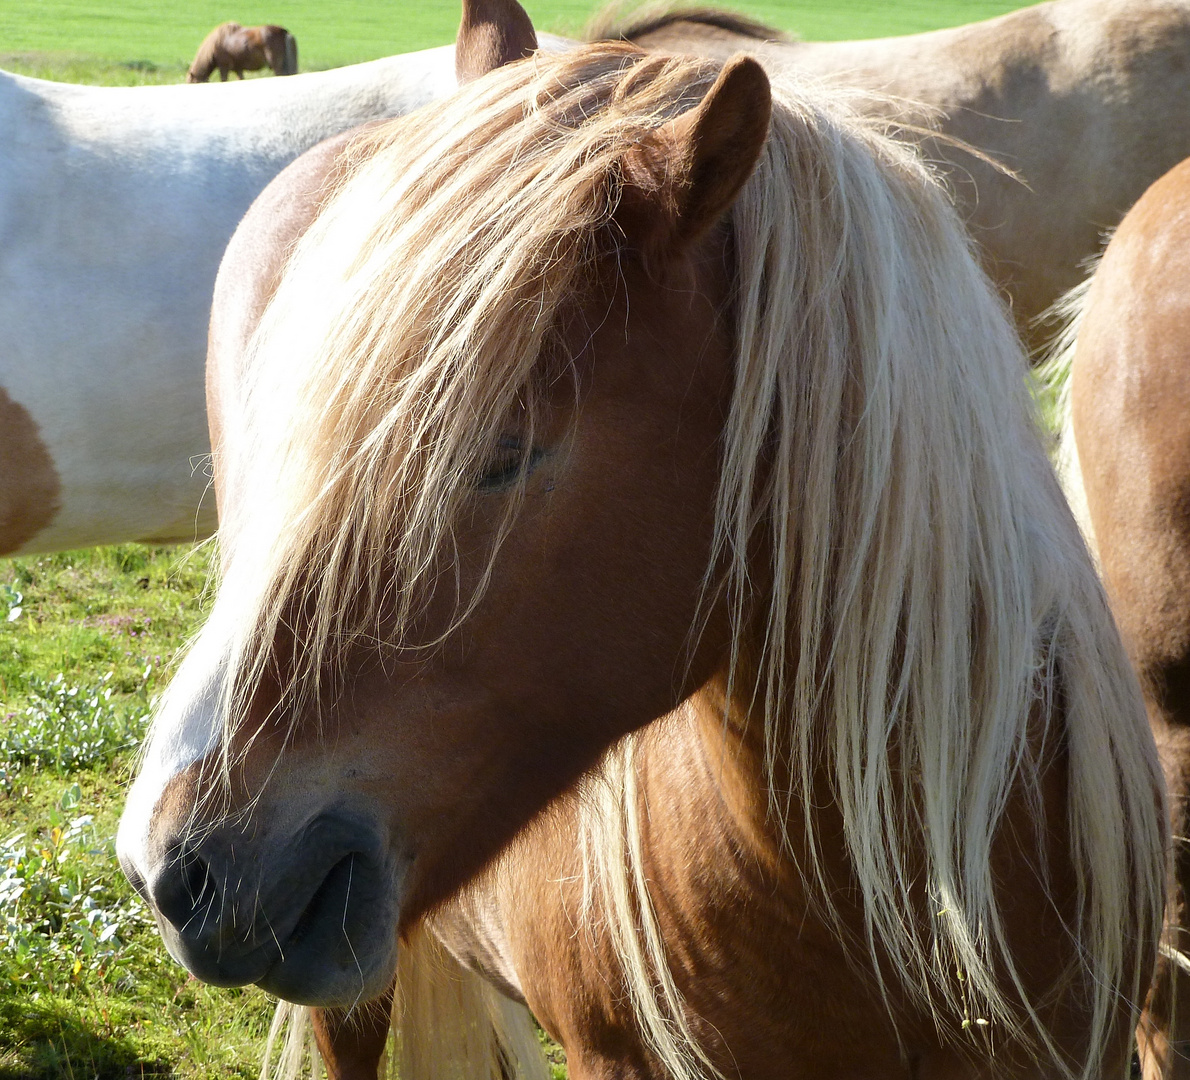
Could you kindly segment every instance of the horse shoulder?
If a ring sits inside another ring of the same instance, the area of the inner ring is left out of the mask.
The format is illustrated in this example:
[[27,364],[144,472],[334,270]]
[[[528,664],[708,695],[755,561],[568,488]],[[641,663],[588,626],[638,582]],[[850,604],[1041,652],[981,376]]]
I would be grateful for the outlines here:
[[[961,214],[980,247],[989,272],[1010,292],[1015,316],[1027,339],[1036,338],[1031,321],[1083,277],[1082,262],[1100,248],[1102,231],[1116,223],[1152,180],[1190,153],[1190,137],[1180,119],[1190,98],[1190,7],[1153,0],[1125,3],[1090,0],[1055,0],[979,23],[885,42],[826,44],[800,61],[818,72],[858,70],[862,85],[927,104],[936,111],[941,138],[928,147],[954,189]],[[965,151],[963,143],[979,149],[991,162]]]
[[[939,66],[978,73],[980,81],[950,106],[944,131],[976,146],[1013,169],[1023,183],[976,164],[978,202],[966,198],[975,234],[1017,284],[1014,299],[1020,321],[1030,319],[1083,277],[1083,261],[1101,248],[1103,230],[1114,226],[1153,180],[1190,153],[1190,135],[1182,122],[1190,96],[1190,6],[1151,0],[1125,3],[1057,0],[983,24],[997,33],[982,40],[973,34]],[[952,174],[961,192],[966,161]]]
[[1190,380],[1186,379],[1190,306],[1190,162],[1184,163],[1153,185],[1119,227],[1095,275],[1080,332],[1072,375],[1072,408],[1086,495],[1115,612],[1143,680],[1162,679],[1162,670],[1190,664],[1190,612],[1183,600],[1190,583],[1190,429]]
[[1071,77],[1066,85],[1056,84],[1056,92],[1069,95],[1083,110],[1068,118],[1084,152],[1073,161],[1094,182],[1102,209],[1097,221],[1101,228],[1113,226],[1153,182],[1190,154],[1190,133],[1183,122],[1190,99],[1190,5],[1156,0],[1126,3],[1105,3],[1097,17],[1078,18],[1078,9],[1071,6],[1062,30]]

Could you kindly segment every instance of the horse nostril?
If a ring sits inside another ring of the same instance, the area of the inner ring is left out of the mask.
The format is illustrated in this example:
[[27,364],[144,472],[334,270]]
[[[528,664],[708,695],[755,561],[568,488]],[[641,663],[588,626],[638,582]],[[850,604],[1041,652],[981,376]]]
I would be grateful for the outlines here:
[[172,850],[166,865],[151,886],[152,900],[161,916],[182,932],[196,916],[200,917],[216,903],[218,891],[209,863],[192,847],[178,846]]

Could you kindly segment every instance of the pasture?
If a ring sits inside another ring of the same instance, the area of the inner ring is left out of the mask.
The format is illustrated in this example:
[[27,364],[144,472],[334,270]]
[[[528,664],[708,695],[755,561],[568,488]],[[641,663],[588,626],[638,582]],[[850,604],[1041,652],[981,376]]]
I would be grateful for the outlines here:
[[[210,549],[127,546],[0,561],[0,1001],[0,1077],[256,1076],[272,1002],[257,989],[221,991],[192,980],[166,956],[151,921],[113,861],[112,841],[126,783],[152,698],[164,685],[173,656],[201,621]],[[458,24],[457,4],[441,0],[400,10],[376,0],[321,4],[300,0],[277,5],[163,4],[158,0],[133,0],[117,6],[55,0],[9,0],[0,11],[0,66],[43,77],[121,85],[181,81],[194,48],[208,28],[223,20],[282,22],[298,36],[302,70],[324,68],[447,42]],[[859,0],[835,4],[752,0],[733,6],[808,38],[840,38],[907,33],[986,18],[1019,5],[1000,2],[907,3],[894,6]],[[576,33],[592,11],[587,0],[552,0],[528,8],[541,28]]]

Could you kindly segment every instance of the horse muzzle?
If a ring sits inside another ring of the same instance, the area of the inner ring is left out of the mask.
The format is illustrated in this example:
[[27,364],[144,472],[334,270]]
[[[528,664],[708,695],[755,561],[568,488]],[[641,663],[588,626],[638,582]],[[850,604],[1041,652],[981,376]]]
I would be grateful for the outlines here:
[[323,810],[286,836],[260,823],[262,806],[253,809],[254,827],[230,819],[211,826],[194,819],[172,836],[164,836],[138,857],[121,846],[120,862],[131,883],[150,904],[170,954],[198,978],[219,986],[257,985],[289,1001],[311,1005],[348,1005],[384,991],[394,970],[401,873],[394,867],[379,829],[364,817],[341,809]]

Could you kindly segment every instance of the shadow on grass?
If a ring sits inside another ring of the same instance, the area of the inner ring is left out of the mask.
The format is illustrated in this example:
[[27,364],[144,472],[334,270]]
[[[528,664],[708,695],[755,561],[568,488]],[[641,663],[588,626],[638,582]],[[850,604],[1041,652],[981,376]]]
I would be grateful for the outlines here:
[[138,1080],[142,1077],[163,1078],[175,1075],[169,1063],[159,1060],[145,1061],[133,1037],[95,1029],[80,1020],[69,1002],[54,1000],[9,1000],[0,1001],[0,1019],[7,1039],[14,1039],[14,1044],[0,1049],[0,1080]]

